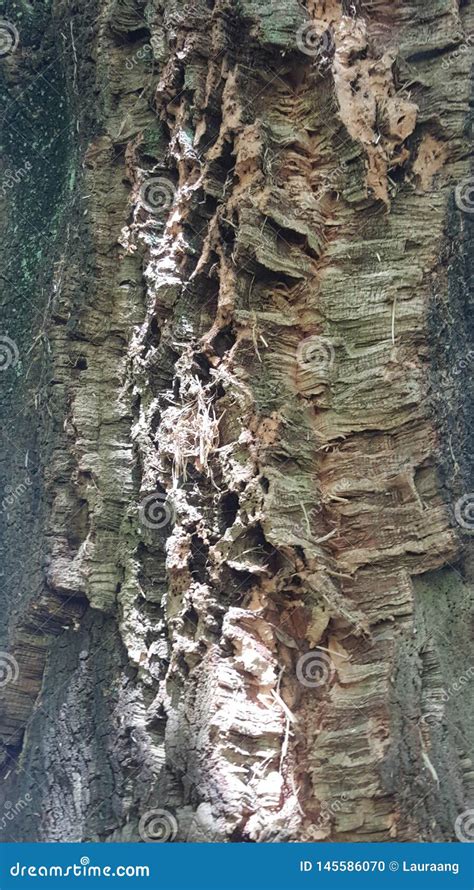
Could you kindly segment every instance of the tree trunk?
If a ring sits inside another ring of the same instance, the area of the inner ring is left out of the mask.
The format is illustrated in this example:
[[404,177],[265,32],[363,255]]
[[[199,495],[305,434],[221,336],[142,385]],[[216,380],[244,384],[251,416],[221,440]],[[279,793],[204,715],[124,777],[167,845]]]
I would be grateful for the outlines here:
[[3,633],[1,644],[1,837],[5,840],[366,841],[461,840],[474,798],[474,771],[469,755],[474,740],[470,536],[474,527],[469,442],[472,355],[468,330],[469,236],[473,232],[474,182],[469,171],[469,49],[474,26],[473,4],[454,0],[306,0],[144,0],[11,0],[2,9],[2,203],[5,207],[1,338]]

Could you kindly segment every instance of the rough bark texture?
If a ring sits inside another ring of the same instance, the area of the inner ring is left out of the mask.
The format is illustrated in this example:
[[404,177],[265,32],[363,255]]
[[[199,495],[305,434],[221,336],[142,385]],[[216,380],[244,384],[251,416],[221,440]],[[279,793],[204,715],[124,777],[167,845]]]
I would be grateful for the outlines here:
[[343,2],[328,0],[131,0],[9,0],[1,10],[20,38],[2,57],[2,165],[16,181],[1,191],[5,206],[1,335],[8,365],[1,375],[2,446],[3,662],[0,715],[2,788],[2,835],[5,840],[115,841],[165,838],[190,841],[453,840],[456,818],[474,804],[471,567],[468,557],[472,520],[468,304],[473,207],[470,173],[469,37],[474,31],[473,4],[450,0]]

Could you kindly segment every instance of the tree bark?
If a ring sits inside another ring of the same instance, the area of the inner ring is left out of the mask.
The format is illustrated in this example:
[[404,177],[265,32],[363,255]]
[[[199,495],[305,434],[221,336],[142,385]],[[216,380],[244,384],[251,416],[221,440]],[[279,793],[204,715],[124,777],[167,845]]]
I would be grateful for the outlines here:
[[453,0],[307,0],[305,7],[297,0],[51,0],[40,5],[14,0],[2,9],[2,205],[5,209],[1,338],[3,625],[0,687],[1,789],[0,834],[4,840],[57,841],[436,841],[461,839],[464,815],[474,801],[472,621],[472,483],[469,294],[474,181],[470,173],[469,74],[474,5]]

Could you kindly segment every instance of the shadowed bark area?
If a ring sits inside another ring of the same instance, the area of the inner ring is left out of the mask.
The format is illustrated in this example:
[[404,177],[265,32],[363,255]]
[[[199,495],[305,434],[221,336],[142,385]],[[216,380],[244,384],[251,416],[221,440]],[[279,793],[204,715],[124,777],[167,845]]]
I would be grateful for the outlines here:
[[80,0],[46,0],[41,5],[14,0],[0,7],[2,118],[3,295],[0,340],[2,612],[0,667],[0,833],[4,840],[357,841],[457,840],[474,799],[472,645],[472,341],[469,309],[474,208],[469,103],[473,5],[452,0],[305,0]]

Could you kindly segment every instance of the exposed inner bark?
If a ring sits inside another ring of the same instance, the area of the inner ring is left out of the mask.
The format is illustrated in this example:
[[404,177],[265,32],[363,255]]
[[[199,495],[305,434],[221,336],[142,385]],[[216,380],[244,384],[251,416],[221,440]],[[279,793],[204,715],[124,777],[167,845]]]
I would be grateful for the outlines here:
[[20,359],[2,375],[3,482],[15,495],[3,512],[5,634],[2,647],[18,664],[18,678],[0,688],[3,801],[30,795],[33,803],[3,832],[6,840],[140,840],[148,812],[164,808],[176,821],[172,838],[191,841],[368,840],[452,840],[456,817],[474,800],[472,684],[453,696],[451,687],[468,669],[472,623],[470,529],[455,521],[454,505],[469,492],[470,391],[459,364],[469,355],[468,304],[470,216],[454,201],[454,186],[469,177],[469,54],[458,51],[474,28],[473,6],[450,0],[349,2],[245,1],[57,0],[33,13],[19,0],[7,9],[20,34],[19,46],[0,60],[4,82],[4,164],[16,169],[29,160],[34,170],[6,195],[4,332],[18,344]]

